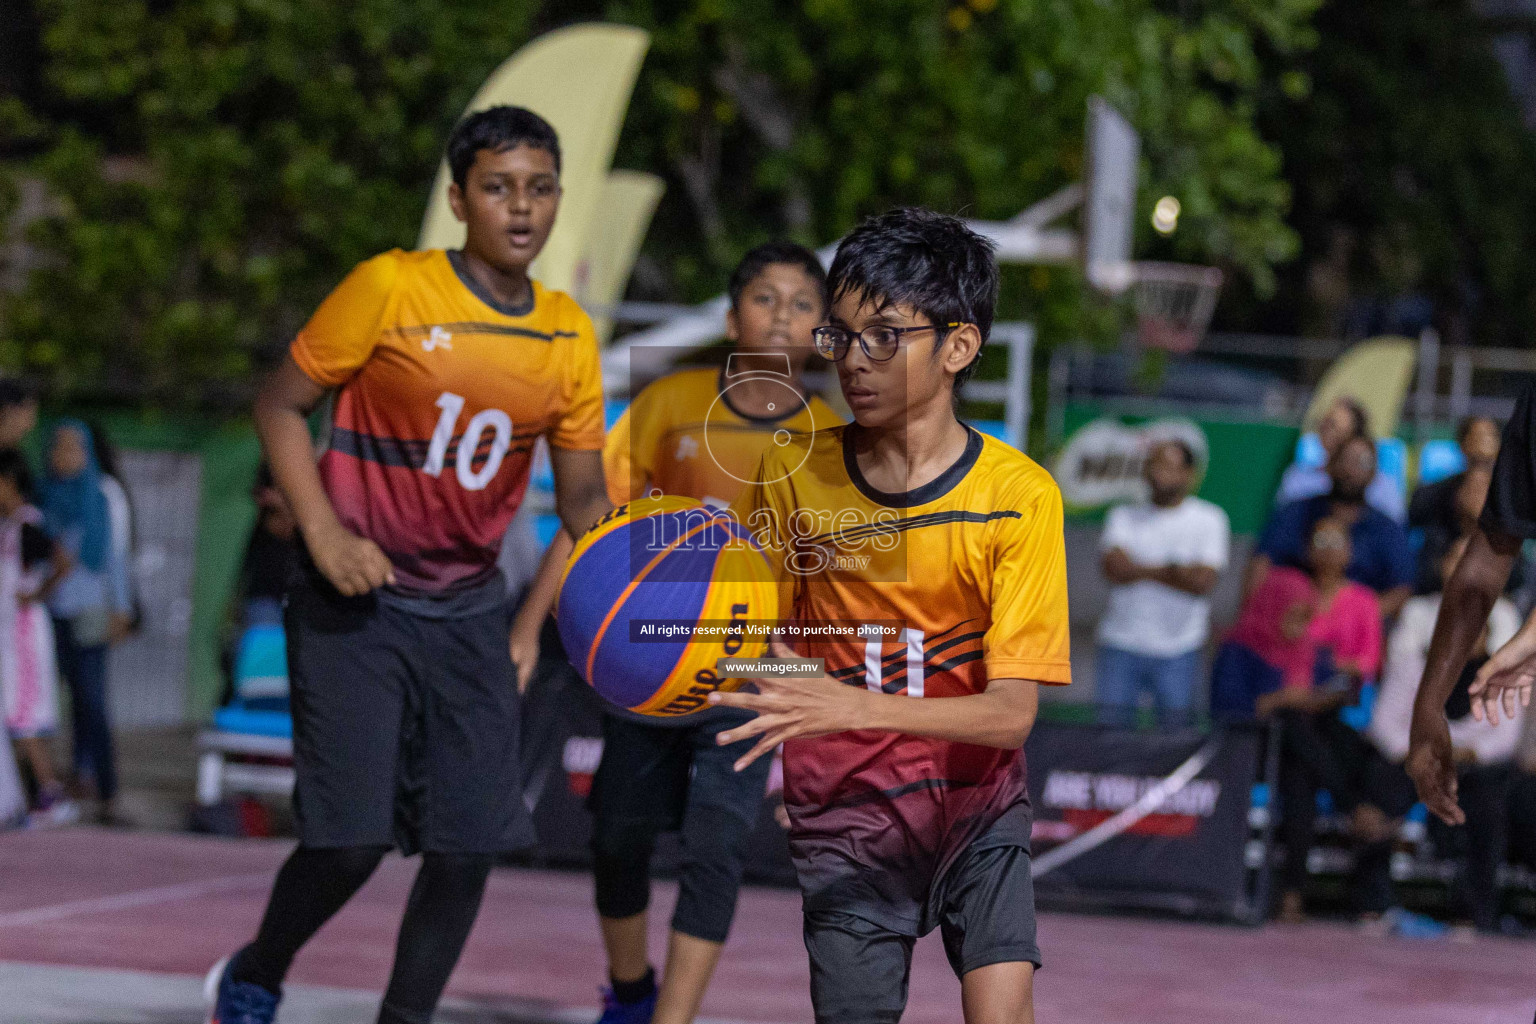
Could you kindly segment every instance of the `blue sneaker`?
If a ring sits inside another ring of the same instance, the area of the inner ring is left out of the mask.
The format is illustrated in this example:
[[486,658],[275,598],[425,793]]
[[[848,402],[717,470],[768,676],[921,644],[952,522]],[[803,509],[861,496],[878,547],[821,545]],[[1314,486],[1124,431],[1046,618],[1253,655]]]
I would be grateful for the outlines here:
[[1400,907],[1393,907],[1383,914],[1383,920],[1388,923],[1390,934],[1407,939],[1426,939],[1433,940],[1445,938],[1450,930],[1448,926],[1427,916],[1410,912]]
[[237,982],[230,976],[230,965],[233,957],[227,957],[214,965],[207,976],[204,986],[204,997],[210,1007],[209,1024],[273,1024],[281,997],[256,984]]
[[611,988],[604,987],[600,990],[603,998],[603,1012],[596,1024],[650,1024],[655,1010],[657,999],[657,989],[653,984],[648,995],[633,1002],[620,1002]]

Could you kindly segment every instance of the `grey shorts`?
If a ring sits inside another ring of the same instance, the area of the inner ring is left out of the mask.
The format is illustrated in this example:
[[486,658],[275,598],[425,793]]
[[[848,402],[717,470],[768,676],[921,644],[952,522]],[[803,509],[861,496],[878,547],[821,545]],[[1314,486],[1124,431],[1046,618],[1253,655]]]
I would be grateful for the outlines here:
[[[950,965],[958,978],[987,965],[1010,962],[1042,963],[1036,940],[1036,920],[1028,849],[1015,845],[996,845],[971,850],[945,875],[945,891],[939,899],[938,925]],[[915,935],[899,932],[867,920],[854,909],[808,911],[804,921],[804,939],[810,959],[812,999],[816,1020],[828,1024],[896,1024],[905,1008]]]

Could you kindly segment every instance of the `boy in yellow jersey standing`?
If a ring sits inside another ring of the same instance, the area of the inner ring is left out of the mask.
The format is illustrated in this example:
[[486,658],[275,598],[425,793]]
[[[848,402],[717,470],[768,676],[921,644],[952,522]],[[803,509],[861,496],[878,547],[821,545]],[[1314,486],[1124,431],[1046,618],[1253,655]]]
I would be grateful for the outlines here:
[[[733,510],[764,544],[787,592],[781,627],[801,654],[825,659],[825,671],[807,677],[758,679],[758,692],[712,694],[714,703],[758,712],[754,720],[719,735],[720,744],[754,743],[736,765],[743,770],[783,742],[791,853],[804,896],[804,925],[816,1019],[839,1024],[898,1021],[904,1008],[915,938],[937,927],[961,986],[967,1024],[1015,1024],[1033,1020],[1032,977],[1038,963],[1029,849],[1031,821],[1021,747],[1036,717],[1038,685],[1069,683],[1068,614],[1061,497],[1049,474],[1019,452],[968,427],[955,416],[955,387],[970,374],[991,326],[998,279],[990,244],[955,219],[914,208],[870,218],[842,242],[829,274],[830,317],[815,333],[818,351],[833,361],[856,422],[770,451]],[[808,643],[828,629],[853,630]]]
[[[722,748],[715,743],[718,733],[746,720],[744,714],[718,709],[679,719],[644,719],[612,713],[603,717],[604,753],[591,790],[595,888],[610,977],[600,1024],[686,1024],[694,1018],[729,931],[751,832],[762,804],[769,765],[767,758],[740,774],[731,765],[748,747]],[[811,330],[822,321],[826,308],[824,271],[815,254],[795,244],[776,242],[756,247],[743,258],[731,277],[727,333],[734,346],[726,366],[680,370],[645,387],[610,433],[603,453],[611,496],[616,503],[656,492],[691,497],[723,509],[751,479],[765,450],[811,436],[842,422],[820,398],[806,393],[799,379],[811,350]],[[656,835],[680,830],[683,854],[680,888],[661,986],[649,962],[646,935],[650,859]],[[556,540],[514,628],[514,645],[533,652],[572,541],[563,533]],[[535,658],[525,654],[516,660],[531,671]]]
[[[209,974],[213,1024],[271,1024],[293,955],[364,883],[390,847],[424,856],[400,929],[393,972],[377,1019],[383,1024],[427,1024],[473,924],[495,855],[531,844],[518,758],[519,701],[506,624],[506,592],[495,562],[500,541],[526,490],[534,441],[542,434],[551,445],[558,511],[567,529],[579,535],[610,508],[602,476],[603,413],[597,344],[589,319],[569,296],[542,288],[526,272],[551,232],[560,198],[558,138],[546,121],[522,108],[498,107],[472,114],[456,128],[448,146],[453,211],[468,227],[462,251],[389,252],[360,264],[321,305],[256,398],[255,419],[267,460],[298,521],[308,569],[290,585],[285,614],[294,727],[295,807],[300,844],[280,870],[256,938]],[[336,395],[327,449],[316,462],[305,417],[328,394]]]

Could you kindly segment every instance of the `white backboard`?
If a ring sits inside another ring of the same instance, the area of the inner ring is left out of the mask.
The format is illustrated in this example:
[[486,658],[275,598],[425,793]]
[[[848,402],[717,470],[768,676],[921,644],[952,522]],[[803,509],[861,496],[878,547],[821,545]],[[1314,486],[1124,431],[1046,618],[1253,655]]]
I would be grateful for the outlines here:
[[1092,286],[1102,291],[1120,293],[1132,283],[1130,261],[1139,166],[1139,135],[1126,119],[1105,100],[1096,96],[1090,98],[1086,133],[1087,163],[1085,206],[1083,216],[1082,249],[1085,275]]

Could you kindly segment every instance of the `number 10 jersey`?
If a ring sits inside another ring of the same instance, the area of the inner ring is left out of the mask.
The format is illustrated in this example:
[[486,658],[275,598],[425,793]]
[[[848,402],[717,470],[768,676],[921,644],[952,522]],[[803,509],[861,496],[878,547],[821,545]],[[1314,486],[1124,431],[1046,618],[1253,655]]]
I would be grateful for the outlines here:
[[393,250],[360,264],[324,301],[293,342],[289,353],[302,371],[321,386],[337,389],[328,446],[320,460],[322,482],[342,524],[378,544],[394,564],[401,596],[435,598],[471,591],[495,579],[500,542],[527,489],[534,443],[540,435],[565,449],[600,450],[604,442],[601,374],[596,340],[588,317],[570,296],[532,284],[532,301],[522,309],[505,308],[476,286],[456,252]]

